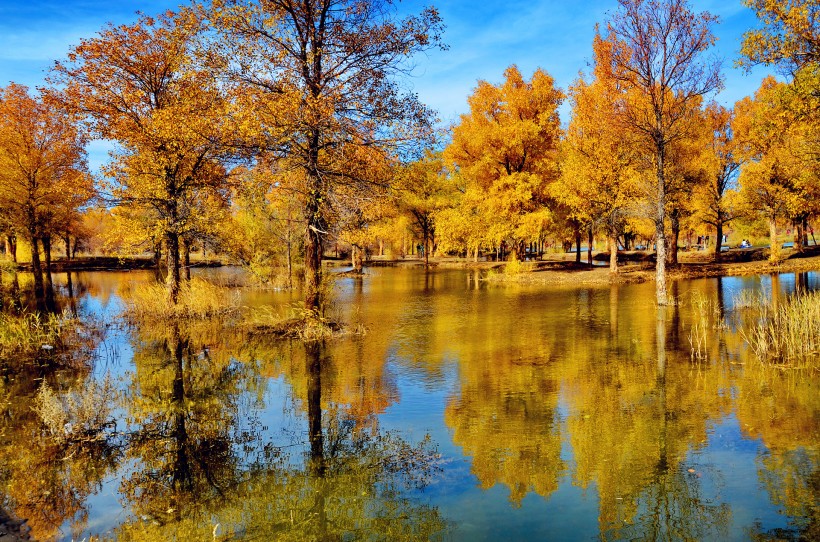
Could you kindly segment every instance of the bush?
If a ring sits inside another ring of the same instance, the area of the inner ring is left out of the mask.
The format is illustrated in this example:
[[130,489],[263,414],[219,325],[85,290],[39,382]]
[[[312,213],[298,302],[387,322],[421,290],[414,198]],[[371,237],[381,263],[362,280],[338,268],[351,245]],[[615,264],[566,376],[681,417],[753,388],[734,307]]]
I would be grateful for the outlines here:
[[55,392],[45,381],[40,387],[34,402],[34,409],[50,437],[60,443],[73,442],[87,442],[105,439],[104,432],[115,425],[112,411],[118,394],[107,374],[102,383],[93,380],[62,393]]

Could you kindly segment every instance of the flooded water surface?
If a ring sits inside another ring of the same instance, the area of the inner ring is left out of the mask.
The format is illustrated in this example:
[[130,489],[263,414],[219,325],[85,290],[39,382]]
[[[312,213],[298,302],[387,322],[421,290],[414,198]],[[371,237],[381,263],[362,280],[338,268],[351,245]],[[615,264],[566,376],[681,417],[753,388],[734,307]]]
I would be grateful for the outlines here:
[[[739,540],[820,539],[820,392],[816,375],[757,364],[739,331],[747,291],[778,298],[818,286],[815,274],[693,280],[670,286],[679,303],[659,310],[654,304],[654,284],[594,287],[497,285],[483,281],[477,271],[373,268],[363,278],[338,278],[332,314],[360,332],[318,343],[275,339],[222,318],[218,321],[127,325],[117,318],[130,287],[153,280],[149,272],[73,274],[73,305],[82,320],[96,322],[101,330],[85,332],[73,348],[88,351],[78,359],[5,368],[0,393],[0,502],[6,512],[27,520],[34,540]],[[297,295],[243,289],[240,294],[245,313],[268,310],[285,314]],[[54,400],[86,415],[45,424],[34,406],[49,403],[41,388],[44,381]],[[96,415],[106,428],[69,441],[59,431],[78,435],[76,424]],[[210,272],[213,280],[232,280],[231,271]]]

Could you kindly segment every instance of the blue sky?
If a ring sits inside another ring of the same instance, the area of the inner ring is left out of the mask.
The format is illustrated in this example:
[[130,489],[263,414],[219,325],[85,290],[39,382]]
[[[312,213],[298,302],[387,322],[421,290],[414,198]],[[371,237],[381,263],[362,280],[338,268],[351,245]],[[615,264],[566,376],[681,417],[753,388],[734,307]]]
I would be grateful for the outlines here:
[[[504,69],[515,62],[527,78],[539,66],[555,77],[558,86],[565,89],[589,63],[595,22],[604,22],[607,12],[616,9],[616,0],[567,1],[563,0],[507,0],[502,2],[466,0],[440,0],[431,2],[439,9],[447,28],[444,36],[449,51],[434,51],[419,59],[416,75],[410,83],[423,101],[439,111],[441,119],[448,124],[467,110],[466,99],[479,79],[500,83]],[[151,15],[178,6],[179,0],[0,0],[0,87],[12,81],[34,87],[43,84],[45,72],[55,60],[64,57],[69,48],[83,37],[93,36],[108,22],[119,24],[135,21],[137,9]],[[732,66],[738,54],[742,33],[758,23],[752,11],[742,6],[739,0],[692,0],[695,10],[707,10],[720,17],[721,23],[714,29],[719,41],[714,52],[724,59],[726,89],[716,98],[722,103],[729,105],[754,91],[767,71],[760,68],[747,75]],[[419,0],[405,0],[398,5],[402,11],[415,12],[426,3]],[[566,123],[568,111],[564,106],[561,119]]]

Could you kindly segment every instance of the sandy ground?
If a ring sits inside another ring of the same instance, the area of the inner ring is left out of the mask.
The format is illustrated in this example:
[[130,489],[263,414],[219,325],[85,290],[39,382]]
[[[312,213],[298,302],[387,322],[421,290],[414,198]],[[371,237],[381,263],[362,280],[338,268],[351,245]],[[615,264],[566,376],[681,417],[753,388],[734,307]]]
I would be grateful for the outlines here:
[[[505,263],[476,261],[450,258],[431,259],[431,265],[441,268],[473,268],[490,270],[486,278],[491,281],[541,284],[601,284],[645,282],[655,280],[654,254],[643,252],[629,252],[619,254],[619,272],[615,276],[609,272],[608,254],[593,253],[596,265],[590,268],[586,263],[586,254],[582,254],[583,263],[575,263],[575,254],[556,254],[546,255],[543,260],[522,262],[520,274],[504,273]],[[670,280],[701,277],[755,275],[777,273],[788,273],[820,270],[820,249],[811,246],[801,254],[785,248],[782,253],[783,260],[777,265],[769,263],[765,249],[756,248],[723,252],[723,262],[715,263],[711,252],[679,252],[679,265],[667,267],[667,276]],[[408,259],[389,262],[372,262],[376,265],[394,264],[421,265],[421,260]]]

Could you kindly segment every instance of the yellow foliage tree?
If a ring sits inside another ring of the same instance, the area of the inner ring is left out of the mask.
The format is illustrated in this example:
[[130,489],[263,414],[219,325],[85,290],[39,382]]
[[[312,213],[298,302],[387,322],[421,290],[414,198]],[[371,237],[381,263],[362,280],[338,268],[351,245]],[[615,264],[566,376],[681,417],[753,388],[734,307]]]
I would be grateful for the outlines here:
[[42,267],[39,252],[42,245],[46,260],[46,286],[50,287],[50,268],[51,238],[63,232],[81,207],[87,203],[94,194],[93,184],[85,160],[85,140],[71,116],[63,110],[45,101],[45,97],[32,98],[25,86],[12,84],[0,91],[0,211],[8,228],[26,238],[30,244],[36,297],[41,300],[45,297]]
[[703,60],[702,56],[715,41],[711,28],[716,18],[708,12],[693,13],[686,0],[619,0],[620,9],[611,16],[607,24],[607,38],[612,44],[612,67],[614,75],[627,91],[620,103],[619,111],[624,123],[641,136],[651,153],[647,152],[647,158],[651,157],[655,173],[652,200],[656,230],[656,297],[658,304],[668,304],[666,281],[666,218],[669,183],[667,179],[667,156],[670,144],[688,135],[686,130],[693,125],[687,122],[695,109],[691,102],[698,102],[702,96],[719,88],[721,84],[718,62]]
[[336,196],[356,184],[356,192],[365,192],[371,180],[360,170],[350,167],[372,150],[393,151],[430,133],[431,112],[412,94],[402,92],[395,78],[408,71],[407,58],[440,43],[441,20],[434,8],[425,9],[420,15],[399,19],[389,4],[377,1],[325,0],[306,2],[279,0],[252,3],[242,0],[220,0],[213,2],[212,20],[223,37],[213,48],[234,85],[242,122],[251,145],[304,172],[303,205],[305,259],[305,308],[317,312],[321,305],[322,255]]
[[201,17],[191,9],[179,13],[167,12],[155,18],[142,15],[136,24],[106,27],[98,37],[84,40],[70,52],[66,62],[56,64],[53,79],[65,86],[59,97],[66,104],[86,117],[89,129],[96,138],[116,141],[120,147],[104,171],[109,181],[107,189],[120,205],[136,209],[142,220],[143,238],[159,237],[165,242],[168,272],[167,283],[169,302],[176,303],[180,280],[180,245],[195,234],[201,234],[214,223],[213,216],[203,216],[209,209],[224,207],[219,203],[225,196],[225,172],[220,162],[225,156],[223,141],[233,130],[225,103],[215,81],[207,70],[197,68],[195,57],[197,41],[203,27]]
[[491,238],[498,243],[509,240],[515,258],[521,258],[525,240],[537,238],[550,221],[548,186],[558,178],[558,144],[561,133],[557,109],[564,97],[561,91],[554,86],[554,79],[541,69],[536,70],[529,82],[525,80],[517,67],[513,65],[504,72],[504,83],[495,86],[482,80],[468,100],[470,113],[461,116],[460,122],[453,128],[452,141],[445,151],[445,159],[457,168],[467,184],[467,190],[482,195],[475,198],[478,207],[477,211],[487,219]]
[[609,239],[610,259],[610,272],[616,275],[618,238],[625,226],[626,219],[640,194],[637,143],[631,133],[625,130],[617,114],[618,95],[622,90],[611,74],[611,44],[596,35],[594,42],[595,65],[592,82],[588,82],[581,78],[569,89],[573,108],[562,163],[560,181],[553,186],[554,197],[569,207],[571,215],[579,222],[602,229]]
[[807,188],[813,186],[813,172],[804,170],[802,164],[794,150],[799,143],[800,132],[789,127],[789,116],[785,114],[782,100],[787,84],[778,82],[772,77],[767,77],[755,94],[754,99],[747,97],[737,103],[735,107],[736,115],[733,126],[738,141],[740,152],[745,161],[740,174],[741,192],[745,203],[752,211],[762,213],[769,222],[771,250],[769,259],[776,263],[780,258],[780,245],[777,234],[777,220],[800,212],[812,201]]

